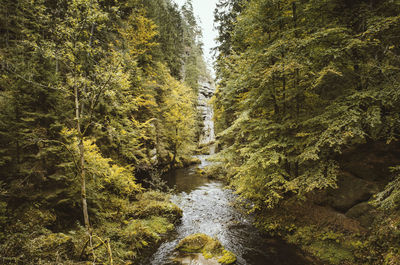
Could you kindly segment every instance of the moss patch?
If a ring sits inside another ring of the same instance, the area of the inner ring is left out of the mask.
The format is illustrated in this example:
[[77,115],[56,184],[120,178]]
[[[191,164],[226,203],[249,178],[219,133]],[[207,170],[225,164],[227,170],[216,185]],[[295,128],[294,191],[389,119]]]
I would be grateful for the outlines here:
[[232,264],[236,261],[236,257],[232,252],[225,250],[223,251],[223,255],[222,257],[218,259],[218,262],[222,264]]
[[227,172],[223,165],[224,164],[218,163],[214,163],[216,164],[212,164],[204,168],[204,172],[203,175],[204,175],[210,179],[215,179],[225,181],[227,181]]
[[221,243],[216,239],[204,234],[199,233],[190,235],[179,242],[178,246],[175,248],[181,253],[201,253],[205,258],[209,259],[213,258],[217,260],[221,264],[232,264],[236,261],[236,257],[231,251],[225,250]]
[[31,240],[28,245],[31,246],[27,250],[29,251],[31,256],[38,259],[51,260],[55,261],[58,258],[68,259],[71,258],[71,254],[74,253],[74,245],[71,237],[62,233],[49,233],[51,234],[42,235],[38,237]]
[[350,262],[352,265],[354,261],[354,257],[351,251],[340,244],[335,242],[318,241],[311,244],[307,249],[313,254],[318,257],[323,261],[329,262],[329,264],[335,264],[333,265],[343,264],[343,262]]
[[133,203],[129,210],[131,217],[137,218],[144,219],[148,218],[152,216],[159,216],[163,217],[167,219],[172,223],[178,223],[182,215],[182,210],[176,205],[170,202],[169,196],[160,192],[152,191],[137,195],[137,202]]

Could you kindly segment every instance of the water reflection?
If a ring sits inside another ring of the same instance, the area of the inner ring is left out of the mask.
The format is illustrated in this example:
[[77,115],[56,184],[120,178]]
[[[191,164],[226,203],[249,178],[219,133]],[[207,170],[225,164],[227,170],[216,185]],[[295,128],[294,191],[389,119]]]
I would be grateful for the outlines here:
[[167,185],[172,188],[175,188],[177,192],[185,192],[187,193],[203,185],[207,184],[212,182],[208,178],[201,176],[200,171],[198,171],[202,169],[211,163],[207,160],[209,157],[208,155],[197,155],[196,158],[200,159],[201,163],[200,164],[191,166],[187,168],[180,169],[174,170],[166,174],[163,178],[167,181]]

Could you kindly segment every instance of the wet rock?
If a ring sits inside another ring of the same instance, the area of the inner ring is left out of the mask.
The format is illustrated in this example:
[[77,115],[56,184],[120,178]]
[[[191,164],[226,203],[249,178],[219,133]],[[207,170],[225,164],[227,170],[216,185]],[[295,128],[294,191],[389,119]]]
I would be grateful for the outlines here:
[[351,172],[355,176],[366,180],[382,182],[383,187],[390,179],[390,172],[389,167],[400,163],[400,142],[392,142],[388,144],[384,142],[369,142],[354,147],[348,150],[344,151],[340,160],[341,168],[347,172]]
[[220,265],[220,263],[214,259],[207,259],[201,254],[187,254],[186,256],[180,257],[175,258],[174,263],[171,263],[171,265],[173,264],[174,265]]
[[218,240],[204,234],[198,233],[196,234],[190,235],[185,238],[181,240],[176,248],[178,252],[178,256],[173,259],[181,264],[203,264],[205,265],[232,264],[236,262],[236,256],[231,252],[226,250]]
[[330,189],[320,194],[319,198],[316,198],[316,203],[323,205],[328,205],[341,212],[346,213],[349,209],[358,204],[369,200],[373,194],[377,193],[379,189],[378,185],[374,182],[358,178],[349,173],[342,173],[338,178],[338,183],[337,181],[338,189]]
[[363,202],[356,205],[347,211],[345,215],[350,218],[358,220],[362,226],[367,228],[371,226],[374,220],[374,214],[371,213],[375,210],[373,206],[372,206],[367,202]]

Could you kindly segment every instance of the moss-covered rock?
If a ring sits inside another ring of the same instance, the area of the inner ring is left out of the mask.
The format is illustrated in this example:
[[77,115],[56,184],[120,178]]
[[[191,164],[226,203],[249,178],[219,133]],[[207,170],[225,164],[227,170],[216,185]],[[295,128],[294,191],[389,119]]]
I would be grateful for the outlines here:
[[279,236],[289,243],[296,245],[302,249],[306,255],[316,258],[316,264],[341,264],[377,264],[375,263],[363,263],[359,262],[360,253],[364,248],[364,239],[365,231],[360,225],[358,221],[351,219],[329,207],[325,207],[308,202],[294,201],[283,203],[279,208],[257,215],[256,224],[259,228],[273,235]]
[[324,241],[320,240],[322,241],[317,241],[312,243],[307,249],[315,256],[321,259],[321,260],[330,264],[338,265],[339,264],[354,264],[354,256],[351,250],[336,242],[328,241]]
[[347,211],[345,215],[350,218],[352,218],[358,220],[362,226],[367,228],[371,226],[373,222],[376,215],[376,214],[375,210],[373,206],[367,202],[363,202],[361,203],[356,205],[349,210]]
[[207,235],[198,233],[198,234],[189,235],[178,243],[177,249],[182,252],[200,253],[209,241],[213,241],[213,239],[208,236]]
[[149,192],[143,193],[137,196],[138,201],[132,205],[129,210],[131,217],[137,218],[144,219],[148,218],[152,216],[160,216],[165,218],[169,220],[170,222],[175,224],[179,222],[182,216],[182,210],[176,205],[170,202],[168,195],[164,193],[153,191]]
[[204,258],[209,259],[214,259],[219,264],[232,264],[236,262],[236,256],[231,252],[225,249],[219,241],[205,234],[198,233],[196,234],[190,235],[185,238],[181,240],[176,248],[180,254],[195,253],[201,253]]
[[236,262],[236,258],[235,254],[232,253],[232,252],[225,250],[223,252],[223,256],[218,259],[218,262],[222,264],[232,264]]

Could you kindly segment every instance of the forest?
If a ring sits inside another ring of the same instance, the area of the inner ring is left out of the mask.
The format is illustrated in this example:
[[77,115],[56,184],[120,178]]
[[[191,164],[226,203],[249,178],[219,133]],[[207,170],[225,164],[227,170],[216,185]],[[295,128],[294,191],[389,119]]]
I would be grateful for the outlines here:
[[[181,6],[170,0],[3,0],[0,11],[0,264],[186,264],[183,257],[197,255],[204,261],[196,264],[278,265],[293,264],[362,265],[400,265],[400,0],[218,0],[215,7],[210,5],[217,33],[213,77],[204,57],[202,31],[191,0]],[[241,253],[236,238],[224,238],[241,225],[258,236],[279,240],[294,253],[292,261],[266,262],[271,254],[264,243],[257,247],[264,258],[246,259],[247,252]],[[154,258],[167,247],[164,243],[179,241],[173,248],[175,259],[167,262]],[[175,189],[167,185],[167,176],[184,172],[182,182],[175,181]],[[207,225],[221,230],[207,236],[200,224],[209,221]],[[196,210],[207,202],[204,212],[189,211],[184,199]],[[199,185],[189,190],[178,190],[183,185]],[[199,216],[194,222],[187,222],[190,214]],[[240,223],[247,218],[252,221],[251,227]],[[203,142],[205,128],[210,141]]]
[[[1,68],[0,91],[0,227],[0,263],[25,264],[63,263],[92,259],[96,254],[98,262],[112,262],[117,264],[136,259],[148,246],[156,243],[164,233],[172,229],[181,213],[179,208],[170,203],[167,195],[150,188],[163,171],[193,163],[192,153],[200,126],[195,107],[199,80],[208,76],[201,50],[201,32],[196,23],[190,1],[180,9],[177,5],[165,0],[90,1],[82,0],[66,1],[62,0],[24,1],[5,0],[1,6],[1,33],[0,50]],[[96,248],[96,253],[91,255],[89,248]]]
[[250,205],[249,211],[258,214],[258,224],[262,229],[284,236],[288,241],[302,245],[304,249],[323,259],[327,264],[399,264],[400,220],[399,136],[400,130],[400,2],[367,0],[282,1],[264,0],[232,0],[220,2],[215,14],[219,33],[218,57],[216,64],[218,85],[215,97],[215,118],[221,150],[219,157],[225,166],[225,173],[232,186]]

